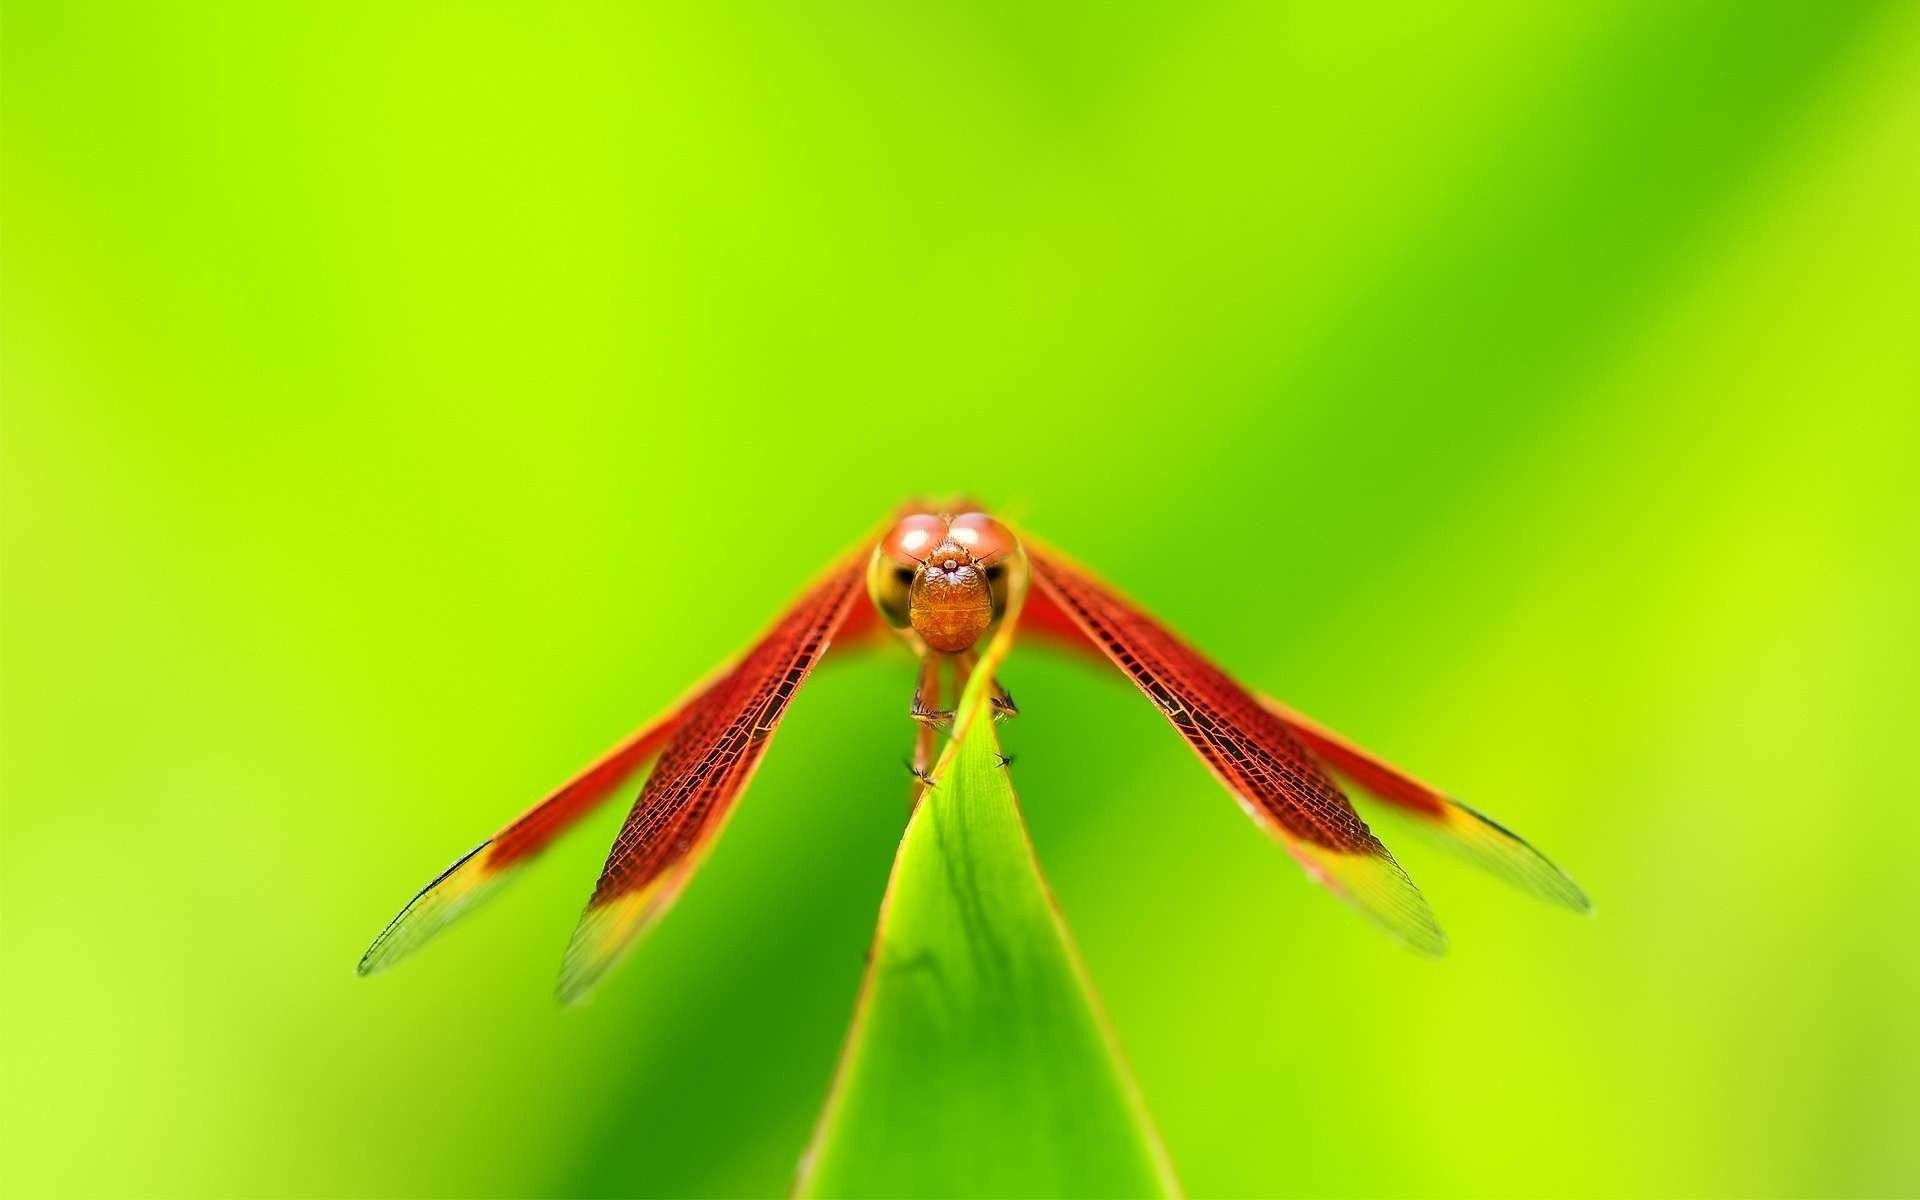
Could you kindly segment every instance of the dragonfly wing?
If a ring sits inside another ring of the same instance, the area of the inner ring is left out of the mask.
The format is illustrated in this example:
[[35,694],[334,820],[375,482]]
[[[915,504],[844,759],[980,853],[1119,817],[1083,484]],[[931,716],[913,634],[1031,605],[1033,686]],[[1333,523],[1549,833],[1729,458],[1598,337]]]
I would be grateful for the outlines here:
[[[1537,897],[1584,913],[1591,910],[1590,902],[1577,883],[1522,837],[1490,817],[1423,782],[1270,697],[1259,696],[1259,703],[1278,719],[1315,760],[1373,798],[1413,818],[1447,847],[1486,871]],[[1036,589],[1022,618],[1022,634],[1037,636],[1066,650],[1096,658],[1104,657],[1102,645],[1080,626],[1066,608],[1043,590]]]
[[864,593],[864,554],[820,581],[722,678],[692,702],[618,834],[591,899],[568,947],[558,991],[563,1002],[581,999],[633,940],[672,903],[717,835],[759,761],[788,704]]
[[707,685],[663,715],[638,730],[494,836],[466,854],[420,891],[376,938],[359,963],[358,972],[365,976],[388,968],[417,949],[465,912],[470,911],[567,829],[590,813],[667,744]]
[[1052,602],[1148,695],[1252,816],[1280,838],[1306,871],[1418,950],[1439,954],[1446,940],[1423,896],[1301,742],[1250,693],[1134,604],[1086,572],[1028,544],[1036,594]]
[[1261,697],[1261,704],[1283,722],[1316,759],[1369,795],[1418,819],[1422,826],[1437,833],[1445,845],[1500,878],[1537,897],[1583,913],[1591,910],[1590,900],[1574,880],[1521,837],[1484,814],[1456,800],[1271,698]]

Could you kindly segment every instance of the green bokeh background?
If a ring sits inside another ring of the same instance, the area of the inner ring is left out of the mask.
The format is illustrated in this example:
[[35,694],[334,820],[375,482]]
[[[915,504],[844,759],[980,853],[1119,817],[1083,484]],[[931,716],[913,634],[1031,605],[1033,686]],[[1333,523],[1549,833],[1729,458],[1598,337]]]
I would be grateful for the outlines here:
[[1106,572],[1242,675],[1513,823],[1568,867],[1597,899],[1592,921],[1547,909],[1399,837],[1456,946],[1439,965],[1406,954],[1308,884],[1125,685],[1030,649],[1006,673],[1025,714],[1005,729],[1033,839],[1185,1184],[1195,1195],[1912,1194],[1920,1190],[1920,890],[1915,889],[1920,403],[1920,10],[1914,4],[1486,6],[710,7],[4,4],[0,431],[0,940],[0,1189],[11,1195],[781,1193],[827,1086],[904,811],[908,664],[895,655],[829,666],[800,699],[709,867],[588,1009],[556,1009],[550,980],[623,803],[404,970],[365,982],[351,968],[372,933],[431,874],[738,647],[824,561],[908,492],[969,489]]

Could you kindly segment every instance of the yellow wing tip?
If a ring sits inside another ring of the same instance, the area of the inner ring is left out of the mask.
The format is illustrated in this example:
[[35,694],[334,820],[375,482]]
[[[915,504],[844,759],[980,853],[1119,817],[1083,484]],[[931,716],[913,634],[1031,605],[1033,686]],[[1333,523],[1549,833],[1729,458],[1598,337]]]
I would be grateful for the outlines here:
[[355,974],[364,977],[380,973],[415,952],[467,911],[477,906],[506,878],[504,874],[489,870],[482,852],[493,844],[490,838],[457,860],[417,894],[373,941],[358,963]]
[[567,948],[556,987],[556,997],[563,1005],[576,1006],[584,1002],[598,983],[625,954],[663,908],[671,893],[658,880],[643,889],[588,907],[577,926]]
[[1344,853],[1307,845],[1288,839],[1287,848],[1307,873],[1409,948],[1429,957],[1444,957],[1449,941],[1429,903],[1401,866],[1382,848],[1379,853]]
[[1449,811],[1445,826],[1453,835],[1449,843],[1472,862],[1536,898],[1584,915],[1593,915],[1593,903],[1578,882],[1518,834],[1490,816],[1462,802],[1448,798]]

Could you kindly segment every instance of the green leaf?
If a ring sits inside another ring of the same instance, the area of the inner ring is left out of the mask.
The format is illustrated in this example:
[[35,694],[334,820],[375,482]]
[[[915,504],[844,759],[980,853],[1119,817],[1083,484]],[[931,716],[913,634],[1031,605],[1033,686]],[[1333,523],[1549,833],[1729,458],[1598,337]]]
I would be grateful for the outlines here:
[[894,864],[865,981],[839,1069],[796,1188],[805,1196],[1134,1196],[1178,1194],[1177,1183],[1036,862],[990,720],[982,716],[985,691],[969,686],[961,723],[908,826]]

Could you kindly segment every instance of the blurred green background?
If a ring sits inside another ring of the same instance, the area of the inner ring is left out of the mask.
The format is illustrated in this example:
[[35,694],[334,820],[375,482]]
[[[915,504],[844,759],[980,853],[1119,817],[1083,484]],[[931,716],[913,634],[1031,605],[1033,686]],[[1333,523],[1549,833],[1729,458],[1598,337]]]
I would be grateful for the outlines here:
[[830,1077],[905,808],[908,663],[894,654],[830,665],[801,698],[708,869],[585,1011],[557,1009],[551,979],[624,801],[417,961],[370,982],[351,972],[364,945],[420,883],[741,645],[823,562],[908,492],[969,489],[1108,574],[1240,674],[1511,822],[1596,897],[1592,921],[1546,909],[1403,837],[1394,842],[1455,939],[1447,961],[1419,961],[1310,886],[1124,683],[1028,648],[1006,674],[1026,714],[1005,729],[1036,845],[1185,1184],[1194,1195],[1885,1195],[1920,1192],[1920,892],[1913,888],[1920,427],[1920,16],[1915,4],[1486,6],[711,7],[3,4],[0,746],[2,1189],[13,1195],[782,1193]]

